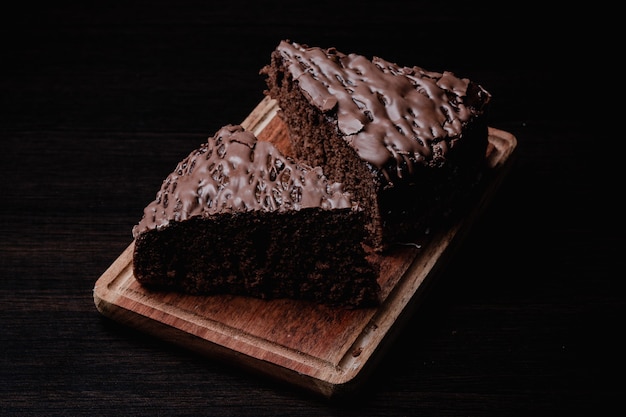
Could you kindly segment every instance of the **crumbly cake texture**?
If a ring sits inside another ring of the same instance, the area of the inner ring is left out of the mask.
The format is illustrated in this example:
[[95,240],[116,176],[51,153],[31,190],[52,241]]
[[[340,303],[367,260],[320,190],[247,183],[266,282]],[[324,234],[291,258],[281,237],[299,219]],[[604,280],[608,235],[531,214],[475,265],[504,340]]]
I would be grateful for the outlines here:
[[329,179],[341,182],[365,210],[369,245],[376,251],[384,251],[399,242],[412,242],[452,218],[454,210],[467,196],[485,168],[485,156],[488,143],[487,114],[491,96],[485,89],[476,83],[448,72],[427,71],[419,67],[404,67],[377,57],[370,59],[358,54],[345,54],[333,48],[325,49],[283,40],[272,53],[270,63],[259,72],[266,77],[268,96],[276,99],[281,109],[280,116],[287,124],[296,159],[314,166],[321,166]]
[[328,181],[319,167],[312,168],[280,153],[271,143],[257,140],[255,136],[238,125],[226,125],[178,164],[176,168],[164,181],[154,200],[145,208],[143,217],[133,229],[135,244],[133,258],[134,275],[141,284],[156,290],[172,290],[190,294],[234,294],[266,299],[289,298],[350,307],[364,307],[379,304],[378,267],[370,260],[362,242],[365,234],[363,226],[365,213],[339,183]]

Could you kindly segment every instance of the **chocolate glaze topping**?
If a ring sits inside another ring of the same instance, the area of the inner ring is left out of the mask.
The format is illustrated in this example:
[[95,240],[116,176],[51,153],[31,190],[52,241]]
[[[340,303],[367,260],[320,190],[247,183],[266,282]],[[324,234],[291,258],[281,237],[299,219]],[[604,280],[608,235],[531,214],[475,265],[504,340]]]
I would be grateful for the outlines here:
[[390,178],[387,170],[390,165],[397,171],[394,176],[402,179],[404,170],[411,174],[414,164],[425,164],[437,157],[445,156],[449,149],[462,134],[464,126],[476,115],[481,113],[490,99],[490,94],[481,87],[466,79],[457,78],[452,72],[439,73],[426,71],[419,67],[402,67],[375,56],[371,61],[361,55],[353,54],[346,55],[333,48],[325,49],[282,41],[277,49],[281,54],[284,63],[309,101],[324,113],[336,110],[339,130],[361,158],[384,172],[385,177]]
[[315,207],[324,209],[345,208],[358,209],[358,205],[352,202],[349,194],[343,192],[341,184],[328,182],[319,167],[313,168],[300,164],[281,154],[271,143],[257,140],[255,136],[238,125],[228,125],[223,127],[212,137],[178,164],[176,168],[164,181],[154,201],[146,207],[141,221],[133,229],[134,238],[146,230],[162,228],[172,221],[182,221],[194,216],[210,216],[217,213],[259,210],[266,211],[284,211]]

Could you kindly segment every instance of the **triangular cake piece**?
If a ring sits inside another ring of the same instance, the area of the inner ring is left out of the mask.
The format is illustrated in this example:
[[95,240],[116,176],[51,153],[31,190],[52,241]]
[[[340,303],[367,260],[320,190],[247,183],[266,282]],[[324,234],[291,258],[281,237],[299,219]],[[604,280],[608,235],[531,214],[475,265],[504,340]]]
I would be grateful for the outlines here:
[[143,218],[133,229],[135,244],[133,259],[134,276],[142,285],[157,290],[172,290],[190,294],[232,294],[266,299],[289,298],[350,307],[375,306],[379,301],[378,270],[369,260],[362,242],[364,237],[364,212],[340,184],[328,182],[321,169],[298,163],[281,153],[269,142],[261,141],[238,125],[227,125],[186,157],[164,181],[154,200],[145,208]]
[[267,94],[278,102],[283,120],[287,123],[296,158],[314,166],[321,166],[329,179],[343,183],[367,213],[369,244],[378,251],[383,251],[398,242],[412,242],[446,220],[465,199],[485,168],[488,141],[487,112],[491,97],[485,89],[476,83],[448,72],[432,72],[416,66],[404,67],[377,57],[370,59],[358,54],[345,54],[333,48],[312,47],[285,40],[272,52],[270,63],[260,70],[268,85]]

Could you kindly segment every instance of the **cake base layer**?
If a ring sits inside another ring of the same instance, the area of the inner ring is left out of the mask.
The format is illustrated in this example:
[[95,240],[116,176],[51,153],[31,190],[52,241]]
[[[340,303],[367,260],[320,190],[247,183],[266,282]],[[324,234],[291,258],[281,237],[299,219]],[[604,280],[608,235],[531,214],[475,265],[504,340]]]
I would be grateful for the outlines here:
[[[175,291],[195,295],[233,294],[266,299],[289,298],[351,308],[360,308],[378,304],[377,268],[367,262],[367,253],[361,244],[364,231],[360,226],[363,221],[363,212],[354,212],[349,208],[330,211],[316,208],[303,209],[276,213],[260,211],[227,213],[207,220],[197,216],[182,222],[172,222],[166,229],[148,231],[135,238],[134,267],[133,272],[137,280],[151,290]],[[226,245],[216,242],[216,236],[229,235]]]
[[[133,241],[96,282],[93,295],[96,307],[102,315],[133,328],[215,359],[226,360],[247,370],[286,382],[326,397],[336,397],[354,392],[367,376],[394,337],[422,300],[428,286],[462,242],[472,225],[487,205],[510,168],[517,142],[515,136],[490,127],[488,154],[489,168],[461,220],[449,227],[432,234],[427,241],[414,241],[394,248],[377,259],[381,265],[381,273],[378,280],[381,287],[381,303],[376,308],[348,309],[286,299],[269,301],[231,295],[195,296],[169,292],[153,292],[141,286],[132,275]],[[289,154],[289,144],[282,121],[276,116],[277,104],[266,97],[242,124],[263,140],[269,140]]]

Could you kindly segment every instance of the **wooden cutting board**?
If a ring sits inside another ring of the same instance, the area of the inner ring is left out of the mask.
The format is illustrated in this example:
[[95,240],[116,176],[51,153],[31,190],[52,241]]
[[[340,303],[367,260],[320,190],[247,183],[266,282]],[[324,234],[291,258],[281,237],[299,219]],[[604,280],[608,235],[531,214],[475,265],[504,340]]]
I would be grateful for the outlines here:
[[[401,326],[417,305],[428,283],[444,265],[476,218],[487,204],[508,170],[517,142],[515,136],[490,127],[488,155],[490,169],[466,216],[451,228],[435,233],[426,244],[400,246],[379,259],[382,264],[380,282],[382,289],[382,304],[376,308],[352,309],[333,308],[300,301],[286,300],[267,301],[237,296],[193,296],[174,293],[154,293],[140,286],[132,274],[132,256],[134,243],[130,244],[95,283],[93,294],[97,310],[105,316],[141,331],[216,359],[231,361],[235,365],[284,381],[328,397],[333,397],[353,391],[365,378]],[[289,154],[289,144],[285,127],[277,114],[278,107],[275,101],[265,97],[241,125],[252,131],[262,140],[269,140]]]

